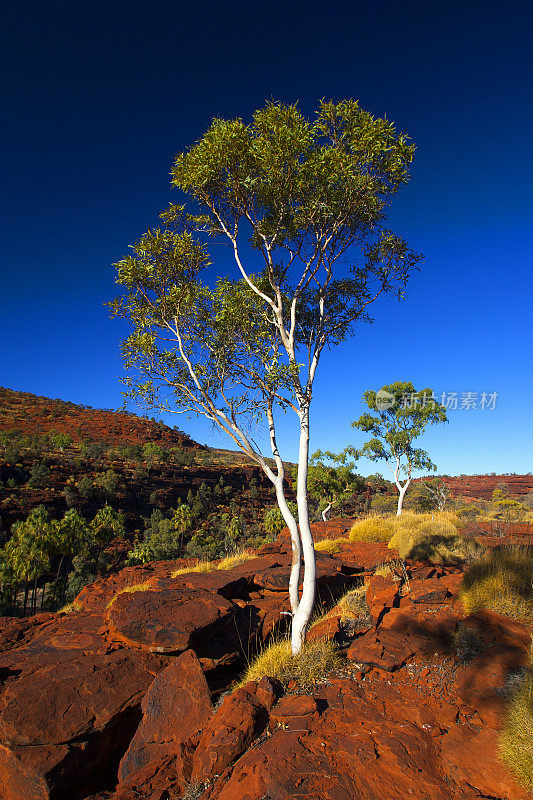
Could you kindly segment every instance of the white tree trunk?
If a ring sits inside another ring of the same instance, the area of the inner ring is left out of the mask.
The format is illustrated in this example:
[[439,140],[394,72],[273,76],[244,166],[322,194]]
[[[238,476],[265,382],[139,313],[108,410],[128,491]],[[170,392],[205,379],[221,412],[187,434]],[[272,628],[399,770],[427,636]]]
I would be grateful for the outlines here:
[[290,532],[292,548],[292,563],[289,584],[289,595],[293,616],[296,612],[299,604],[299,583],[301,563],[301,550],[300,535],[297,524],[288,506],[285,496],[283,486],[283,478],[277,478],[275,485],[277,502],[284,520]]
[[399,492],[398,504],[397,509],[397,516],[401,516],[402,510],[403,502],[406,491],[410,483],[410,478],[402,485],[398,483],[397,485]]
[[332,503],[329,503],[326,507],[321,513],[322,513],[322,518],[325,523],[327,520],[327,515],[331,509],[332,507]]
[[298,523],[303,553],[304,566],[303,590],[298,608],[293,617],[292,625],[291,646],[293,655],[298,654],[302,648],[308,623],[314,606],[316,573],[315,551],[309,522],[307,485],[308,471],[309,445],[309,405],[307,404],[300,411],[300,439],[297,486]]

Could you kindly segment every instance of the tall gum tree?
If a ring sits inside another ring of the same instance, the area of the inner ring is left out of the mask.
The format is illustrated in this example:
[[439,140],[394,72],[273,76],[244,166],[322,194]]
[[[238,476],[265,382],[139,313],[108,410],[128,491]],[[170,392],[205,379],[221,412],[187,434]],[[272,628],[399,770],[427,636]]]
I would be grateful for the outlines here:
[[[402,238],[385,227],[386,211],[392,197],[407,181],[415,146],[386,119],[374,118],[351,99],[336,103],[322,101],[312,121],[305,118],[297,106],[273,102],[255,112],[252,121],[215,119],[201,140],[175,158],[171,181],[186,199],[161,213],[165,228],[149,230],[116,266],[123,293],[112,305],[114,313],[131,321],[134,330],[122,345],[128,375],[126,396],[153,409],[202,414],[226,432],[243,452],[264,471],[274,486],[279,507],[291,535],[293,555],[289,589],[292,611],[292,650],[300,651],[315,598],[315,555],[309,520],[307,493],[311,401],[317,368],[323,351],[351,336],[357,323],[372,321],[367,308],[382,294],[391,293],[401,297],[409,275],[421,259]],[[284,492],[284,468],[276,433],[276,419],[281,410],[294,412],[299,430],[297,493],[297,521],[290,511]],[[215,242],[228,243],[237,274],[229,277],[219,263],[214,265],[219,278],[214,287],[209,280]],[[261,425],[265,422],[271,454],[267,459],[257,442]],[[302,593],[299,589],[302,559],[304,567]]]
[[360,450],[346,449],[357,457],[366,457],[373,461],[385,460],[390,470],[399,493],[397,509],[397,516],[401,516],[404,497],[412,479],[413,470],[437,470],[427,452],[414,446],[414,440],[423,434],[428,425],[447,422],[446,409],[434,399],[434,392],[429,388],[417,391],[411,382],[398,381],[384,386],[378,391],[366,391],[363,398],[369,409],[376,414],[366,412],[357,420],[351,426],[374,436]]

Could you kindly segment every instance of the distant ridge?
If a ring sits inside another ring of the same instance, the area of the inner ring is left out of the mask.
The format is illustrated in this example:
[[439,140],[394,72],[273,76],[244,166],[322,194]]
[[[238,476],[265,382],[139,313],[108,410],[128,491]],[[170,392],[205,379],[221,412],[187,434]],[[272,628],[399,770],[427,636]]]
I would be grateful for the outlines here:
[[177,429],[173,429],[160,422],[144,418],[131,413],[104,409],[98,409],[59,399],[55,399],[0,387],[0,431],[19,431],[24,435],[40,435],[60,432],[69,434],[74,442],[80,442],[84,440],[95,440],[111,445],[142,444],[152,442],[192,449],[204,449],[186,434]]

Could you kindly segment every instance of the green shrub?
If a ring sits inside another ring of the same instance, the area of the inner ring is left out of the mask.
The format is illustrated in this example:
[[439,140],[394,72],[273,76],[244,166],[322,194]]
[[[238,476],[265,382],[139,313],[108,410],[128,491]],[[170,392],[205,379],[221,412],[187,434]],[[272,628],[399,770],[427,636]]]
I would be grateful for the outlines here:
[[396,512],[399,498],[392,495],[381,493],[373,495],[370,506],[371,510],[379,514],[392,514]]
[[50,470],[46,462],[33,462],[30,472],[30,477],[27,484],[30,488],[43,488],[46,484],[47,480],[50,475]]
[[[278,505],[277,504],[265,510],[263,521],[265,531],[276,538],[286,525]],[[291,512],[297,520],[297,504],[289,501],[288,505]]]

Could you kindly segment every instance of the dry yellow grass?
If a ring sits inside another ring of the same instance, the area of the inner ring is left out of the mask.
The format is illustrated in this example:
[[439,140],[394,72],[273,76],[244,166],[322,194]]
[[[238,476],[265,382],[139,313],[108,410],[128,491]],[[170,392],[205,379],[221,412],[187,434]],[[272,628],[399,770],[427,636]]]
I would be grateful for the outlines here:
[[315,543],[315,550],[319,552],[323,552],[327,553],[332,554],[336,553],[340,551],[340,544],[350,541],[344,537],[339,537],[338,539],[334,539],[328,538]]
[[478,548],[474,541],[460,534],[459,530],[460,520],[456,515],[450,512],[438,512],[417,514],[413,512],[404,512],[400,517],[396,517],[391,521],[394,531],[388,544],[389,548],[397,549],[402,559],[409,558],[419,560],[426,560],[436,563],[454,563],[463,561],[472,556]]
[[341,611],[341,622],[355,620],[365,616],[368,612],[368,607],[366,601],[366,586],[364,585],[349,591],[339,600],[337,604]]
[[330,641],[323,639],[304,645],[300,653],[296,656],[292,656],[289,638],[268,645],[248,667],[237,686],[241,686],[250,681],[258,681],[265,676],[277,679],[284,684],[294,678],[304,686],[320,680],[333,671],[341,664],[341,659],[334,645]]
[[376,542],[383,541],[387,542],[394,533],[393,518],[389,517],[383,517],[375,515],[356,521],[353,525],[349,533],[349,541],[360,541]]
[[513,698],[509,707],[507,720],[500,737],[500,753],[502,758],[523,785],[529,790],[533,790],[533,739],[532,735],[533,727],[533,677],[530,673],[526,678],[523,684]]
[[533,617],[533,548],[526,546],[516,546],[511,545],[498,549],[492,549],[470,566],[463,579],[459,595],[465,609],[469,613],[486,608],[523,622],[531,621]]
[[73,601],[63,606],[61,609],[57,610],[59,614],[67,614],[75,612],[78,612],[82,610],[82,604],[75,602],[77,601]]
[[116,593],[107,604],[106,608],[110,608],[121,594],[128,593],[132,593],[136,592],[147,591],[153,588],[150,579],[142,583],[126,586],[117,591]]
[[257,556],[252,550],[242,550],[219,561],[198,561],[195,565],[182,568],[174,571],[171,576],[173,578],[193,572],[203,573],[218,570],[228,570],[240,565]]

